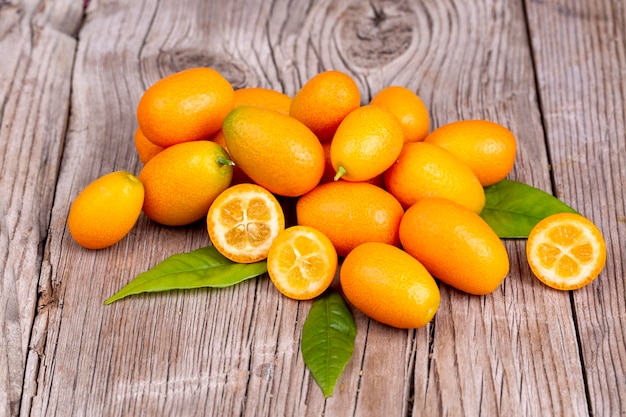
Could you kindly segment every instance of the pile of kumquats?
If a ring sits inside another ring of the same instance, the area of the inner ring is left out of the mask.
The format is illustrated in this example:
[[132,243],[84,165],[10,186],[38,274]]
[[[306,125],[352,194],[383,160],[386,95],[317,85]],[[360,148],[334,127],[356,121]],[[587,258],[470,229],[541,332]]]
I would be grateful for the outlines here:
[[[134,227],[141,213],[162,226],[183,226],[205,220],[212,245],[231,262],[245,264],[266,261],[268,275],[280,293],[297,300],[313,299],[323,293],[338,275],[338,287],[348,303],[375,320],[399,328],[416,328],[426,325],[436,314],[441,299],[437,281],[474,295],[493,293],[509,273],[509,258],[503,241],[480,215],[485,205],[485,188],[504,180],[515,163],[517,141],[512,132],[502,125],[486,120],[454,121],[431,130],[427,108],[416,93],[402,86],[383,87],[364,105],[356,82],[344,72],[329,70],[311,77],[293,97],[271,89],[250,87],[235,90],[220,73],[210,68],[193,68],[167,76],[149,87],[138,102],[135,147],[144,166],[137,176],[125,171],[113,172],[93,181],[77,196],[70,209],[67,226],[75,241],[87,249],[102,249],[119,242]],[[547,216],[533,227],[526,244],[528,262],[533,273],[549,287],[565,290],[579,288],[593,281],[605,266],[606,245],[596,225],[578,213],[559,213]],[[282,200],[295,204],[295,225],[286,224]]]

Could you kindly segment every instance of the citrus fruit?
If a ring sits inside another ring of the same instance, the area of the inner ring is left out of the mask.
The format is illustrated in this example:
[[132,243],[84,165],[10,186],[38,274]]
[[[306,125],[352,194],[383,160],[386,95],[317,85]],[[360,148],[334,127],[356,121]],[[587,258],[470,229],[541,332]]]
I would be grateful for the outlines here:
[[590,220],[578,214],[572,213],[559,213],[548,216],[535,225],[529,234],[526,246],[527,259],[533,273],[538,279],[549,287],[561,290],[571,290],[581,288],[596,279],[604,267],[606,259],[606,244],[600,231]]
[[444,148],[468,165],[477,177],[483,186],[495,184],[506,177],[513,167],[516,154],[516,139],[512,132],[505,127],[494,122],[483,120],[464,120],[446,124],[436,129],[427,136],[425,141]]
[[384,190],[372,184],[364,182],[350,182],[340,180],[319,185],[313,190],[299,198],[296,204],[297,223],[318,229],[329,238],[335,247],[339,256],[346,256],[350,250],[362,243],[372,241],[387,243],[398,246],[399,242],[398,228],[404,212],[399,202],[390,194]]
[[341,178],[350,181],[366,181],[381,174],[394,163],[401,151],[404,139],[402,128],[397,118],[388,110],[379,106],[367,105],[358,108],[346,116],[339,126],[332,140],[330,153],[332,166],[337,173],[335,179]]
[[446,198],[454,201],[478,213],[483,209],[485,202],[485,191],[476,176],[466,164],[444,149],[430,143],[420,142],[409,142],[404,145],[398,159],[385,173],[385,185],[387,190],[399,200],[403,207],[407,208],[424,197],[435,196]]
[[[247,87],[235,90],[234,94],[235,98],[234,103],[234,107],[245,105],[261,107],[275,110],[284,114],[288,114],[291,98],[286,94],[273,90],[265,88]],[[237,164],[233,168],[233,175],[232,184],[247,183],[253,182],[243,171]],[[228,151],[223,131],[220,129],[216,134],[211,137],[211,140],[221,145]]]
[[321,143],[309,128],[291,116],[269,109],[250,106],[237,106],[225,119],[222,127],[227,148],[235,163],[256,183],[279,195],[293,197],[299,196],[311,190],[320,182],[324,169],[324,153]]
[[154,156],[165,148],[155,144],[148,140],[143,134],[139,128],[137,128],[134,135],[134,143],[139,157],[141,161],[144,165]]
[[[323,146],[325,157],[325,166],[323,175],[320,181],[320,185],[321,184],[334,181],[334,178],[336,174],[335,170],[332,165],[330,154],[331,142],[323,142]],[[384,188],[384,176],[385,175],[381,174],[370,179],[362,182],[367,182],[373,184],[382,188]]]
[[281,92],[267,88],[257,87],[246,87],[234,91],[234,107],[241,105],[246,105],[262,107],[278,111],[284,114],[289,114],[292,98]]
[[360,106],[360,92],[354,80],[348,75],[339,71],[329,70],[318,74],[308,80],[294,96],[290,108],[289,114],[303,123],[312,130],[315,135],[323,142],[330,141],[343,118],[352,111]]
[[476,213],[450,200],[436,197],[428,197],[420,200],[409,208],[404,215],[400,224],[399,233],[403,249],[421,262],[431,274],[449,285],[467,293],[479,295],[491,293],[499,286],[509,272],[509,258],[504,244],[486,222]]
[[211,204],[218,194],[231,184],[233,168],[230,164],[228,153],[219,145],[213,142],[203,140],[176,144],[165,149],[151,159],[140,172],[139,177],[145,188],[145,196],[143,210],[148,217],[158,223],[170,226],[180,226],[189,224],[201,219],[206,215]]
[[[231,184],[232,185],[243,183],[251,183],[253,182],[243,171],[238,165],[234,164],[233,167],[233,174]],[[230,154],[227,147],[224,135],[222,129],[216,133],[216,134],[212,136],[211,141],[215,142],[221,146]]]
[[340,281],[342,290],[347,300],[359,310],[369,317],[390,326],[400,328],[421,328],[431,321],[438,309],[440,302],[440,292],[435,280],[423,265],[413,257],[395,246],[376,242],[368,242],[358,246],[348,254],[340,268]]
[[296,225],[281,231],[271,245],[267,258],[267,264],[269,277],[280,292],[287,297],[300,300],[312,299],[323,293],[329,287],[333,280],[336,272],[338,259],[337,254],[330,240],[318,230],[310,227]]
[[88,249],[103,249],[116,243],[126,236],[136,223],[140,214],[144,199],[144,187],[137,177],[127,171],[117,171],[105,175],[93,181],[80,192],[71,205],[68,217],[68,224],[69,232],[77,243]]
[[421,99],[416,93],[403,86],[390,86],[382,89],[371,99],[370,104],[384,107],[393,113],[399,120],[404,133],[404,142],[422,141],[428,134],[430,127],[430,121],[428,111]]
[[140,99],[137,108],[137,119],[139,127],[148,140],[160,146],[165,147],[184,142],[207,139],[219,130],[224,118],[233,107],[234,99],[234,91],[231,84],[217,71],[211,68],[198,67],[189,69],[172,74],[157,81],[146,90]]
[[228,188],[217,197],[211,206],[207,215],[207,230],[212,243],[219,252],[227,258],[237,263],[249,263],[261,261],[266,258],[272,243],[281,231],[285,229],[285,220],[282,208],[274,195],[259,185],[253,184],[238,184]]

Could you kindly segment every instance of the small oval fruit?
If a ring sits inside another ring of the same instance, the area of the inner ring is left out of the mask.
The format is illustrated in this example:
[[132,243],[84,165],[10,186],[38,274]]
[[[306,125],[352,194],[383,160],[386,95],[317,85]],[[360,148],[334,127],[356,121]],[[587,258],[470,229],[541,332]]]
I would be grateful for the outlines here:
[[404,212],[399,202],[390,194],[377,186],[364,182],[351,182],[340,180],[319,185],[313,190],[299,198],[296,204],[296,214],[298,224],[313,227],[319,230],[330,239],[340,256],[345,256],[359,244],[372,241],[381,242],[398,246],[399,242],[398,228]]
[[382,243],[371,242],[362,244],[349,253],[342,264],[340,270],[341,287],[347,300],[367,316],[382,323],[398,328],[420,328],[429,323],[437,312],[440,302],[440,292],[435,280],[423,265],[413,257],[397,247]]
[[234,107],[242,105],[256,106],[275,110],[284,114],[289,114],[289,111],[292,100],[288,95],[278,91],[266,88],[258,87],[245,87],[234,91]]
[[468,208],[477,213],[481,212],[485,203],[485,195],[484,190],[478,179],[468,166],[444,149],[432,144],[423,142],[410,142],[405,144],[397,160],[385,173],[384,177],[386,189],[398,199],[405,209],[424,197],[435,196],[450,199]]
[[384,107],[391,111],[399,120],[402,126],[404,134],[404,142],[423,141],[428,134],[430,129],[430,121],[428,111],[426,107],[419,96],[414,92],[405,87],[396,85],[383,88],[371,99],[370,104],[377,105]]
[[234,106],[234,91],[231,84],[217,71],[211,68],[198,67],[192,68],[169,75],[157,81],[144,92],[137,106],[137,119],[140,129],[148,140],[162,147],[168,147],[183,142],[208,139],[220,129],[223,119]]
[[213,200],[231,184],[233,169],[227,152],[217,143],[202,140],[182,143],[171,146],[165,149],[148,161],[141,171],[139,177],[145,188],[145,196],[143,210],[148,217],[158,223],[170,226],[180,226],[192,223],[205,217]]
[[160,152],[165,148],[155,144],[148,140],[138,127],[135,132],[134,138],[134,142],[137,153],[141,161],[144,165],[153,157]]
[[350,181],[367,181],[381,174],[391,166],[400,154],[404,140],[404,134],[399,121],[390,111],[380,106],[366,105],[353,111],[345,117],[337,129],[331,143],[330,155],[332,165],[336,172],[335,180],[340,178]]
[[105,175],[95,180],[82,190],[71,205],[68,217],[68,224],[69,232],[77,243],[88,249],[102,249],[113,245],[126,236],[136,223],[140,214],[144,199],[144,187],[137,177],[127,171],[117,171]]
[[222,127],[227,148],[235,163],[251,179],[271,192],[282,196],[297,197],[313,189],[319,182],[323,174],[325,161],[322,145],[310,129],[294,118],[271,109],[249,106],[238,106],[226,118]]
[[[254,183],[243,171],[238,165],[233,164],[233,174],[231,182],[231,185],[234,185],[242,183]],[[226,143],[224,135],[222,130],[219,130],[211,139],[211,141],[216,143],[223,147],[230,156]],[[228,156],[230,157],[232,161],[232,157]]]
[[464,120],[450,123],[441,126],[429,134],[424,140],[447,150],[470,167],[483,186],[488,186],[503,180],[513,168],[516,154],[516,139],[512,132],[502,125],[486,120]]
[[403,249],[421,262],[431,274],[451,286],[470,294],[481,295],[493,292],[502,282],[509,272],[509,260],[507,251],[501,240],[485,221],[476,213],[450,200],[434,197],[428,197],[420,200],[408,209],[401,220],[399,231]]
[[309,127],[322,143],[330,141],[342,120],[352,111],[360,106],[360,92],[354,80],[348,75],[342,72],[334,70],[328,70],[320,73],[309,79],[295,95],[291,104],[289,114]]

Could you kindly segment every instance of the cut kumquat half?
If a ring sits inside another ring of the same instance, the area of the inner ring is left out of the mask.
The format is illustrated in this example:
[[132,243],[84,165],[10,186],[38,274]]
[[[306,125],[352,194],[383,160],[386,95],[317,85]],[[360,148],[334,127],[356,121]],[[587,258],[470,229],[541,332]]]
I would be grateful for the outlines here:
[[551,288],[562,290],[572,290],[580,288],[592,282],[600,273],[604,267],[606,259],[606,244],[600,231],[590,220],[578,214],[572,213],[558,213],[547,217],[540,221],[531,231],[528,237],[526,249],[527,257],[531,270],[538,279]]
[[220,194],[213,202],[208,212],[207,219],[207,225],[208,233],[212,243],[221,254],[234,262],[241,263],[252,263],[266,259],[272,242],[285,227],[285,220],[282,208],[274,195],[260,185],[244,183],[232,186]]
[[308,226],[297,225],[288,228],[281,232],[274,241],[270,249],[267,260],[268,272],[270,278],[279,291],[287,297],[299,300],[305,300],[314,298],[323,293],[330,285],[335,277],[338,259],[337,253],[329,238],[316,229]]

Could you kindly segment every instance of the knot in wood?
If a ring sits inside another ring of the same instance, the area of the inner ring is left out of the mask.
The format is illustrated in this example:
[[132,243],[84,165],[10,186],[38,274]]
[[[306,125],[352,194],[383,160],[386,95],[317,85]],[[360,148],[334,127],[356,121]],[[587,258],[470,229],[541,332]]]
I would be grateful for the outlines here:
[[340,19],[340,33],[341,39],[340,46],[349,60],[362,68],[372,68],[387,64],[401,56],[411,45],[415,23],[414,11],[407,5],[406,1],[388,0],[384,1],[359,2],[347,8],[343,13]]

